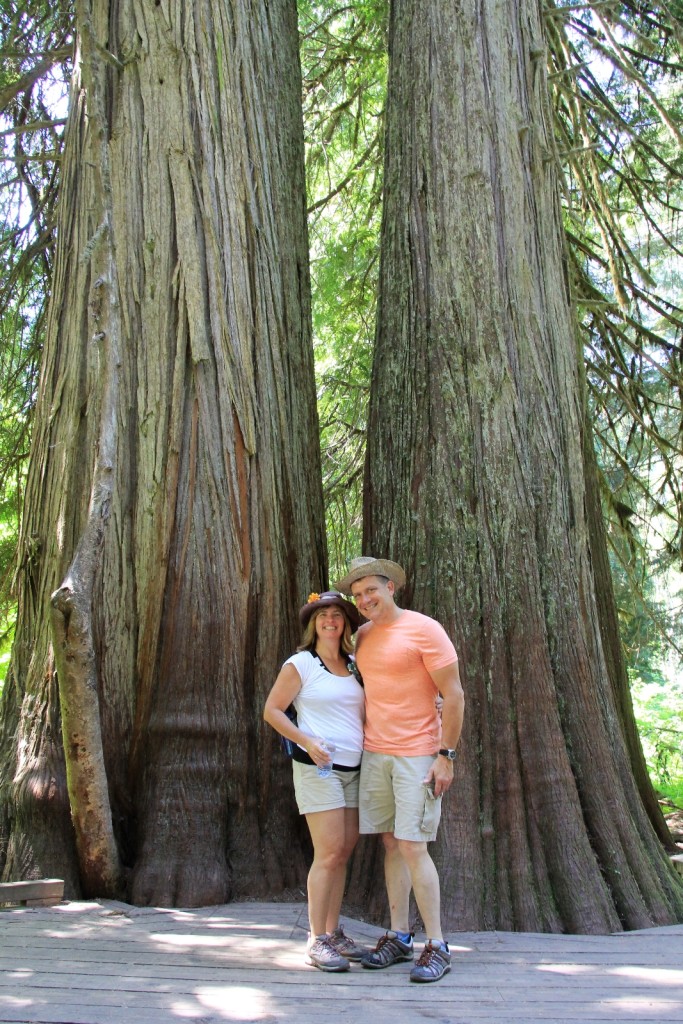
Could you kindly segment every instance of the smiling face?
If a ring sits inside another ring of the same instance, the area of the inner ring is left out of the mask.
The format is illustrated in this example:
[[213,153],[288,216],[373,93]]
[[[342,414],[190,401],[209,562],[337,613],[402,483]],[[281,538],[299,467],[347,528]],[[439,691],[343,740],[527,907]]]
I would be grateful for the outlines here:
[[351,589],[358,609],[367,620],[379,623],[393,621],[397,613],[397,607],[394,602],[394,582],[378,576],[368,576],[353,582]]
[[346,617],[340,608],[334,605],[332,605],[327,608],[323,608],[316,613],[315,622],[315,631],[317,639],[334,640],[341,640],[346,626]]

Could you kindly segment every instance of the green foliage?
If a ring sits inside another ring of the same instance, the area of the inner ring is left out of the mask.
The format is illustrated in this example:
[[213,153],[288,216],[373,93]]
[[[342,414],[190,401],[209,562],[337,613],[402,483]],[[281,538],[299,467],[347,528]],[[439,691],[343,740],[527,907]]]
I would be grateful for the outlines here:
[[657,792],[683,808],[683,685],[679,679],[665,674],[667,666],[662,664],[659,680],[636,678],[632,684],[632,693],[637,722],[650,774]]
[[0,478],[0,650],[12,633],[14,614],[12,583],[26,462],[30,443],[31,415],[37,387],[37,369],[42,343],[53,253],[55,216],[64,119],[55,115],[56,108],[63,107],[72,51],[70,5],[0,0],[0,233]]
[[64,118],[55,114],[56,109],[63,110],[72,54],[70,5],[2,0],[0,7],[0,192],[0,258],[3,268],[0,308],[4,309],[11,297],[16,310],[30,310],[29,319],[40,322],[40,310],[48,290],[58,189],[58,172],[62,149]]
[[666,553],[659,559],[649,556],[649,545],[631,542],[630,550],[613,559],[613,575],[620,617],[621,633],[627,656],[636,719],[652,781],[658,792],[676,802],[679,796],[683,797],[683,654],[679,638],[683,635],[683,576],[671,565]]
[[369,392],[376,297],[381,206],[382,125],[386,72],[386,3],[382,0],[369,0],[346,8],[311,2],[299,3],[304,84],[304,119],[307,144],[306,157],[313,300],[313,324],[331,579],[342,573],[350,557],[360,553],[366,411]]
[[545,4],[558,156],[563,165],[564,209],[578,327],[585,352],[589,402],[623,634],[632,670],[644,672],[644,657],[654,662],[661,657],[661,644],[674,646],[681,633],[681,610],[673,595],[680,588],[683,551],[683,420],[681,416],[683,305],[680,256],[683,252],[682,134],[683,98],[680,88],[683,4],[645,5],[636,2],[580,4]]
[[[672,795],[680,784],[680,707],[670,664],[679,658],[678,638],[683,635],[683,581],[677,571],[683,555],[681,372],[681,137],[680,48],[682,3],[654,8],[638,3],[580,4],[545,1],[548,60],[572,284],[577,303],[577,326],[585,352],[588,388],[622,631],[649,766],[658,789]],[[360,550],[361,496],[366,401],[369,389],[379,241],[380,143],[384,80],[385,3],[348,8],[301,3],[316,356],[331,578]],[[365,30],[372,41],[354,49]],[[365,93],[359,76],[373,85]],[[365,68],[352,59],[362,53]]]
[[[680,88],[683,3],[543,1],[558,164],[561,168],[570,275],[577,304],[577,325],[583,346],[621,622],[649,764],[659,785],[676,786],[680,764],[666,744],[667,729],[680,730],[680,704],[674,669],[682,636],[683,472],[681,253],[682,94]],[[313,300],[313,320],[331,579],[360,551],[366,413],[370,382],[378,269],[388,0],[363,0],[348,7],[318,0],[299,0]],[[12,623],[11,578],[52,258],[63,127],[63,93],[70,74],[73,4],[0,0],[0,573],[0,645]]]
[[4,621],[0,622],[0,695],[2,694],[5,678],[10,664],[11,650],[14,638],[14,624],[16,617],[16,609],[11,608],[9,615]]
[[30,436],[30,407],[35,387],[35,361],[25,353],[24,340],[30,332],[19,311],[11,305],[0,317],[0,650],[8,634],[13,631],[14,609],[12,586],[27,455]]

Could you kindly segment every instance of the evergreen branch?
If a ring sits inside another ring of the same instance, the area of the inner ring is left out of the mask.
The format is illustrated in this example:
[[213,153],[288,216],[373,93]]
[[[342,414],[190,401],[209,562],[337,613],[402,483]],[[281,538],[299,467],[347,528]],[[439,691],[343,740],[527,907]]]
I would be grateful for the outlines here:
[[60,63],[72,54],[72,48],[70,47],[49,52],[47,56],[40,60],[29,70],[25,72],[15,81],[0,89],[0,110],[5,111],[13,100],[23,93],[30,91],[38,80],[44,77],[54,66]]
[[6,129],[0,130],[0,137],[4,137],[12,135],[18,136],[49,128],[61,126],[66,124],[66,119],[56,119],[32,122],[24,125],[18,125]]

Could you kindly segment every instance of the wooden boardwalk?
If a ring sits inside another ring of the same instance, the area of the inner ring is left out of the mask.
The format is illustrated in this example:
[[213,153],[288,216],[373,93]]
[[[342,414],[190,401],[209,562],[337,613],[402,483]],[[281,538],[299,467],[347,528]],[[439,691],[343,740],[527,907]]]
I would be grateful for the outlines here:
[[[603,936],[544,935],[513,933],[452,933],[453,970],[439,983],[419,986],[408,981],[409,963],[374,972],[354,964],[344,975],[325,974],[305,965],[306,911],[304,903],[245,903],[192,910],[135,908],[116,902],[63,903],[50,908],[16,908],[0,910],[0,1022],[49,1022],[53,1024],[223,1024],[227,1022],[290,1022],[294,1024],[396,1024],[409,1020],[439,1024],[493,1024],[623,1022],[633,1024],[683,1022],[683,926]],[[381,929],[345,918],[347,932],[372,946]]]

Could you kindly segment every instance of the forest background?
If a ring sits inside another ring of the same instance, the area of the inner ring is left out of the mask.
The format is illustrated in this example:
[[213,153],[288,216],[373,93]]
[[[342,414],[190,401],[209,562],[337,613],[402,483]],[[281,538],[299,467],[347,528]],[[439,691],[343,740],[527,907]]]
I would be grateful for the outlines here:
[[[558,138],[565,156],[565,213],[568,242],[587,289],[576,315],[582,332],[613,574],[635,708],[651,776],[662,797],[683,808],[683,532],[681,376],[681,170],[680,3],[658,5],[566,3],[567,54],[553,53],[552,75]],[[382,117],[386,85],[386,6],[381,0],[344,7],[299,2],[310,226],[314,336],[331,579],[361,550],[362,484],[376,299],[382,179]],[[0,684],[8,664],[14,632],[16,549],[54,243],[54,221],[72,53],[70,6],[2,2],[2,105],[0,353]],[[570,97],[566,86],[573,80],[579,84]],[[595,141],[577,146],[585,132]],[[568,57],[574,71],[559,66]]]
[[[562,201],[578,328],[584,351],[589,405],[611,564],[632,691],[650,773],[661,796],[683,805],[683,686],[681,674],[683,518],[681,380],[681,73],[682,4],[598,3],[544,4],[549,84],[558,155],[562,165]],[[361,549],[365,442],[378,286],[387,54],[387,9],[381,2],[356,3],[347,7],[299,2],[315,353],[330,579]],[[54,250],[67,84],[72,70],[72,7],[2,2],[2,232],[0,473],[3,645],[8,653],[13,638],[15,557]]]

